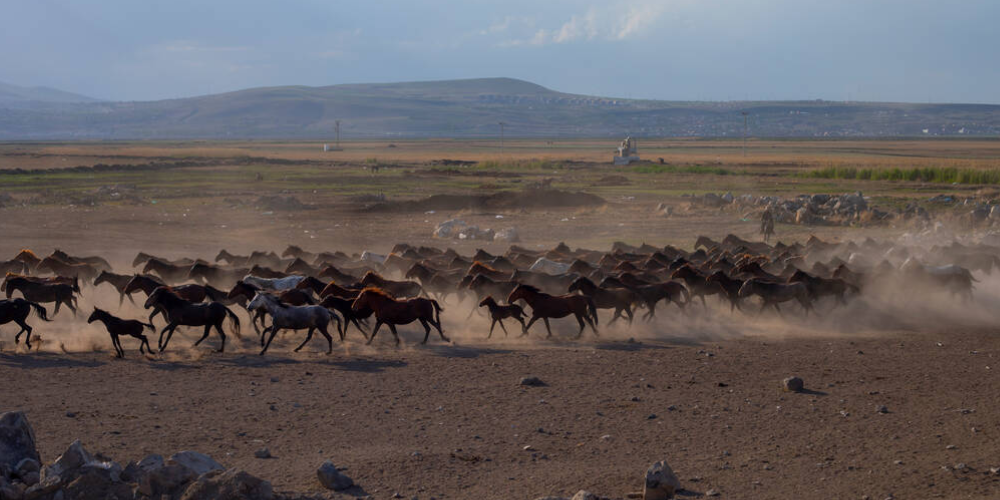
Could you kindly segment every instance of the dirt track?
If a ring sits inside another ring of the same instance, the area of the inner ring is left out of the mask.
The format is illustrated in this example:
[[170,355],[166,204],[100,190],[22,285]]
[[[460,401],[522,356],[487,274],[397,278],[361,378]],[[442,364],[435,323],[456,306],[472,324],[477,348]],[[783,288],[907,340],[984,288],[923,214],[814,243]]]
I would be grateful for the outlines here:
[[[617,498],[641,488],[642,471],[653,461],[666,458],[692,492],[714,489],[731,498],[995,498],[1000,482],[988,469],[998,466],[994,441],[1000,430],[1000,403],[995,399],[997,338],[990,331],[883,335],[876,338],[807,339],[772,341],[752,338],[695,345],[681,342],[559,341],[545,348],[501,343],[367,350],[350,341],[350,353],[286,355],[290,339],[263,360],[252,354],[211,354],[199,349],[154,362],[136,357],[115,361],[107,353],[61,354],[0,354],[0,368],[9,382],[0,388],[0,401],[27,410],[45,459],[51,459],[78,436],[88,448],[124,460],[185,449],[199,450],[273,481],[279,490],[316,490],[314,468],[330,457],[375,498],[388,498],[396,491],[407,498],[531,498],[552,494],[571,494],[581,488]],[[799,395],[780,391],[780,380],[792,373],[804,377],[808,391]],[[547,387],[521,387],[518,382],[526,374],[541,377]],[[253,452],[266,445],[276,459],[254,459]],[[964,462],[965,471],[944,470]],[[886,405],[890,413],[878,414],[876,406]]]

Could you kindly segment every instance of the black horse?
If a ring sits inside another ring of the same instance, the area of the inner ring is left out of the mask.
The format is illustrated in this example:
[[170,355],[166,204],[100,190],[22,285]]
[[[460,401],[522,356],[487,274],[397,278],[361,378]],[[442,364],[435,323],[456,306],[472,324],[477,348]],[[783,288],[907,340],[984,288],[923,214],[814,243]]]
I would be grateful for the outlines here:
[[124,351],[121,345],[120,336],[130,336],[140,340],[140,354],[144,353],[144,347],[148,350],[150,354],[156,354],[149,345],[146,335],[142,333],[146,327],[155,333],[155,327],[150,323],[146,323],[136,320],[126,320],[116,317],[105,311],[95,307],[93,312],[88,319],[88,323],[92,323],[95,321],[101,321],[105,326],[110,335],[114,349],[118,358],[125,358]]
[[30,340],[32,329],[25,321],[33,308],[39,318],[45,321],[51,321],[47,316],[46,309],[38,303],[19,298],[16,299],[0,300],[0,324],[5,324],[13,321],[19,325],[21,329],[15,336],[15,344],[17,344],[22,333],[26,333],[26,344],[29,349],[31,348]]
[[[161,330],[158,345],[161,352],[165,350],[174,331],[179,325],[192,326],[205,326],[204,334],[193,346],[198,345],[207,338],[212,327],[216,328],[221,340],[218,352],[224,351],[226,337],[221,326],[228,315],[232,323],[231,332],[240,339],[240,325],[239,320],[235,314],[225,306],[217,302],[205,303],[193,303],[178,296],[165,286],[154,290],[143,306],[149,308],[158,305],[163,307],[170,323]],[[168,334],[164,340],[164,333]]]

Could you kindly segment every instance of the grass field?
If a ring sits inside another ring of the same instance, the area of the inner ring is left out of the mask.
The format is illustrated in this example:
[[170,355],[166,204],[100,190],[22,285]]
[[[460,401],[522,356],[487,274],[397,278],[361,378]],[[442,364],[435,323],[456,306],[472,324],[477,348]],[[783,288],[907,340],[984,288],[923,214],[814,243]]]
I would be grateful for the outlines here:
[[[132,142],[2,143],[0,149],[0,190],[35,205],[87,203],[88,196],[104,186],[125,186],[144,199],[168,204],[180,200],[199,200],[203,203],[267,193],[307,196],[312,203],[328,204],[349,201],[352,196],[380,193],[393,198],[414,198],[439,193],[484,193],[520,189],[536,182],[549,182],[556,188],[589,191],[611,200],[626,198],[652,201],[688,193],[725,192],[763,194],[835,193],[860,190],[880,198],[910,199],[945,191],[973,192],[1000,184],[1000,140],[751,141],[744,157],[740,141],[706,140],[640,140],[640,152],[647,161],[622,168],[611,165],[613,141],[585,140],[563,141],[507,140],[502,155],[496,142],[476,140],[439,140],[343,143],[343,151],[324,152],[319,142]],[[104,199],[101,204],[128,204],[130,199]],[[104,169],[76,168],[96,165],[118,166]],[[188,162],[190,166],[173,166],[178,162]]]

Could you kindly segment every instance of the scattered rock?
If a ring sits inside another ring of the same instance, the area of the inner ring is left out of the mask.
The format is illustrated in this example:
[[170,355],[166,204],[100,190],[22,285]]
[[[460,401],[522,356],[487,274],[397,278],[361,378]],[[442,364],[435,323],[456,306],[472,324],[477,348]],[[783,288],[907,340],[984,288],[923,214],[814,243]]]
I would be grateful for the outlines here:
[[877,405],[876,407],[876,411],[881,414],[885,414],[889,413],[887,406],[883,405]]
[[254,456],[259,459],[266,459],[273,458],[268,448],[264,447],[255,451]]
[[645,482],[643,494],[643,500],[665,500],[673,498],[676,492],[682,489],[679,479],[670,467],[665,461],[660,461],[651,465],[647,471],[645,477]]
[[713,489],[709,489],[706,493],[706,496],[713,497],[720,496],[720,494],[717,490]]
[[171,456],[167,463],[174,463],[186,468],[192,472],[197,476],[213,470],[224,470],[224,467],[209,456],[202,453],[191,451],[182,451]]
[[527,386],[536,387],[544,386],[546,385],[542,380],[537,377],[531,376],[521,378],[519,384],[523,386]]
[[785,391],[792,392],[801,392],[804,388],[804,380],[796,376],[792,376],[787,378],[783,380],[782,384]]
[[274,497],[272,486],[269,482],[253,476],[242,470],[234,468],[225,471],[215,470],[210,471],[200,476],[184,490],[180,500],[270,500]]
[[0,478],[10,478],[12,473],[16,471],[19,464],[25,459],[31,459],[38,463],[40,458],[36,448],[34,433],[23,412],[7,412],[0,415]]
[[328,460],[323,463],[317,470],[317,476],[319,481],[325,488],[337,491],[345,490],[355,485],[352,479],[340,473],[332,462]]

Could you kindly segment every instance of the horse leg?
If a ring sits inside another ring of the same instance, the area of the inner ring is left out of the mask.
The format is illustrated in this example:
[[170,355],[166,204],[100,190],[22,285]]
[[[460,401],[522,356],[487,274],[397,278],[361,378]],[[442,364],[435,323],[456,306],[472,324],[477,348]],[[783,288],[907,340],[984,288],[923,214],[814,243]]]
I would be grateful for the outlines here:
[[[322,325],[318,327],[320,332],[328,341],[328,349],[327,353],[329,356],[332,352],[332,341],[333,341],[332,337],[327,330],[326,325]],[[341,339],[343,342],[343,334],[341,334]],[[339,322],[338,325],[339,328]]]
[[579,324],[580,328],[580,329],[577,336],[576,335],[576,339],[580,339],[581,338],[586,325],[583,319],[583,316],[575,312],[575,316]]
[[427,320],[437,329],[442,340],[446,342],[452,342],[449,338],[443,334],[443,330],[440,321],[432,319]]
[[621,310],[620,306],[615,306],[615,312],[611,320],[607,323],[609,326],[621,317],[621,313],[622,309]]
[[29,350],[31,349],[30,339],[32,331],[32,328],[23,321],[25,320],[17,320],[16,323],[22,328],[15,336],[15,345],[19,343],[19,338],[22,333],[26,332],[26,345]]
[[548,317],[544,317],[542,318],[547,330],[547,338],[551,338],[552,334]]
[[197,341],[195,342],[193,346],[197,346],[209,336],[211,329],[212,324],[207,324],[204,328],[204,332],[202,337]]
[[[170,323],[162,329],[160,333],[160,342],[158,342],[158,346],[161,352],[164,352],[172,336],[174,331],[178,325],[173,323]],[[164,332],[167,332],[169,329],[169,334],[168,332],[164,340]]]
[[306,345],[313,335],[314,329],[314,327],[310,327],[307,332],[306,338],[305,339],[298,347],[293,350],[293,352],[298,352],[305,345]]
[[263,347],[260,353],[261,357],[266,352],[277,333],[278,330],[281,330],[272,324],[271,328],[271,333],[266,343]]
[[120,310],[123,305],[124,299],[124,293],[120,292],[118,293],[120,293],[119,308]]
[[[400,341],[397,330],[395,325],[391,323],[387,323],[387,325],[390,329],[394,336],[396,343],[397,346],[400,345]],[[426,335],[425,337],[425,343],[426,341]]]
[[367,345],[371,344],[371,343],[374,339],[378,331],[382,324],[381,320],[376,319],[376,324],[374,328],[370,337],[368,337],[366,344]]
[[[491,324],[487,338],[488,339],[490,339],[495,326],[498,321],[496,318],[492,318]],[[501,321],[501,325],[502,327],[502,323]]]
[[779,316],[783,318],[783,314],[780,309],[779,305],[777,302],[773,302],[772,304],[775,310],[779,315]]
[[425,345],[429,337],[430,331],[431,331],[430,326],[425,319],[421,318],[419,320],[421,324],[425,329],[425,336],[422,342],[421,343]]
[[[508,333],[502,321],[503,320],[498,320],[499,324],[501,327],[505,335],[505,339],[508,335]],[[491,328],[491,333],[492,331],[492,326]]]
[[522,336],[524,336],[528,335],[528,331],[530,328],[539,318],[538,316],[532,316],[527,325],[522,324]]
[[120,336],[118,335],[114,335],[113,342],[115,345],[117,357],[124,359],[125,357],[125,352],[121,343]]
[[220,337],[220,347],[217,352],[224,352],[225,343],[226,339],[226,336],[221,326],[224,319],[220,319],[219,322],[214,325]]
[[705,296],[704,294],[699,294],[699,296],[703,304],[703,308],[707,310],[707,305],[706,301]]
[[55,306],[53,312],[53,317],[57,314],[60,308],[61,302],[57,300],[55,303]]

